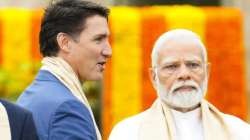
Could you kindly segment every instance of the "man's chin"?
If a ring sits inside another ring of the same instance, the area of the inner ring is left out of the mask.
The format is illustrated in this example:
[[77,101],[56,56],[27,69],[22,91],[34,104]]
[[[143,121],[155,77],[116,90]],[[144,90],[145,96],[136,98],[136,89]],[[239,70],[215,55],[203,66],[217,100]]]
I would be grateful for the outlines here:
[[102,75],[98,75],[90,79],[90,81],[99,81],[103,79],[103,75],[101,74]]
[[173,108],[177,108],[186,109],[192,108],[200,104],[201,101],[203,97],[200,96],[202,95],[197,95],[200,93],[192,92],[175,92],[177,93],[172,93],[172,97],[167,97],[164,99],[163,99],[166,104]]
[[97,73],[93,75],[93,74],[88,76],[88,77],[81,78],[81,81],[98,81],[103,79],[103,74],[100,72]]

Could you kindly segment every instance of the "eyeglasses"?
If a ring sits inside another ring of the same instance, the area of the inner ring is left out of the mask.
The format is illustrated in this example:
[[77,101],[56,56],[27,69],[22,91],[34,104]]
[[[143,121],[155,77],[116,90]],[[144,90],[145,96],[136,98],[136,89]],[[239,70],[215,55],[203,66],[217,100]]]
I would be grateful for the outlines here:
[[[164,76],[168,76],[176,73],[180,70],[182,66],[181,66],[182,64],[178,62],[175,62],[171,63],[167,63],[161,66],[159,66],[153,67],[158,70],[159,70],[160,74]],[[208,64],[206,63],[204,64],[198,61],[186,61],[188,62],[184,62],[185,66],[185,68],[189,70],[189,72],[197,73],[201,73],[204,69],[204,65],[205,66]]]

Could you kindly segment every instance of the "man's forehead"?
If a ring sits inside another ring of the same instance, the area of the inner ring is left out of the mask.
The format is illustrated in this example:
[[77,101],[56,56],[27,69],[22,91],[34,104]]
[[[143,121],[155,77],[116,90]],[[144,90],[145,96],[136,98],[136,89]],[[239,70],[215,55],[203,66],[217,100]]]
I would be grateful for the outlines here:
[[191,41],[173,41],[169,40],[169,41],[164,42],[160,47],[158,51],[158,53],[163,54],[179,53],[183,53],[182,52],[186,54],[191,53],[200,53],[202,52],[202,48],[201,44],[197,43],[199,42]]
[[160,36],[155,43],[151,54],[152,62],[152,66],[157,65],[157,64],[159,61],[159,59],[165,57],[163,56],[168,56],[177,55],[182,56],[190,54],[194,54],[200,57],[203,62],[206,62],[207,60],[207,56],[206,49],[199,36],[193,32],[189,30],[183,29],[176,29],[169,31]]
[[169,42],[161,44],[166,46],[162,46],[159,50],[158,53],[159,58],[157,59],[160,61],[157,61],[162,63],[162,59],[163,60],[167,62],[170,62],[182,60],[189,61],[201,61],[203,56],[202,52],[202,48],[199,46],[198,46],[199,44],[192,42]]
[[183,47],[181,48],[195,47],[202,48],[202,44],[201,44],[200,40],[199,40],[195,38],[190,38],[187,37],[183,38],[177,38],[164,40],[160,46],[160,48],[158,49],[165,48],[178,48]]
[[107,20],[106,18],[98,15],[94,15],[96,16],[90,17],[86,20],[85,27],[86,28],[82,31],[85,32],[93,34],[102,34],[109,35],[110,33]]

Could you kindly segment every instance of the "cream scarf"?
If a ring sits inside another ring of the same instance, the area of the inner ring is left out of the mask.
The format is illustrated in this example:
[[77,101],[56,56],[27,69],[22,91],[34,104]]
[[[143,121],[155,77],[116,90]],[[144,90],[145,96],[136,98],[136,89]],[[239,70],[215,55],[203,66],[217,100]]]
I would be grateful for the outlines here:
[[68,63],[61,58],[59,57],[44,57],[42,61],[43,65],[41,69],[44,70],[46,70],[50,72],[56,77],[71,91],[73,95],[85,105],[88,109],[90,113],[95,127],[97,138],[98,140],[102,140],[100,132],[97,126],[94,118],[93,113],[86,97],[82,89],[81,84],[76,74]]
[[10,129],[8,116],[7,112],[5,108],[0,101],[0,139],[3,140],[11,140],[11,131]]
[[[159,99],[157,99],[151,107],[151,108],[147,110],[145,115],[140,125],[139,132],[139,140],[176,140],[176,130],[173,118],[169,108]],[[204,136],[205,140],[232,140],[229,133],[229,129],[224,120],[223,113],[219,112],[214,106],[210,104],[205,100],[204,99],[201,103],[202,118],[202,122],[204,130]]]

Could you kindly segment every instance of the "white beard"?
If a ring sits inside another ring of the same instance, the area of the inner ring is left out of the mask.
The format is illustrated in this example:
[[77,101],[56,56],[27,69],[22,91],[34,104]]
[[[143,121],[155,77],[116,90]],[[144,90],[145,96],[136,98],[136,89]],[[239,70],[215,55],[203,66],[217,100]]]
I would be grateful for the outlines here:
[[[201,85],[200,87],[196,82],[192,81],[194,80],[190,80],[183,82],[175,82],[171,88],[170,91],[167,91],[164,85],[161,84],[158,78],[158,76],[155,77],[157,77],[156,81],[157,85],[157,92],[160,99],[162,100],[167,104],[173,107],[184,108],[191,108],[199,104],[204,97],[206,93],[207,89],[207,82],[208,84],[207,75]],[[187,92],[176,91],[174,90],[178,88],[184,86],[192,86],[197,88]]]

